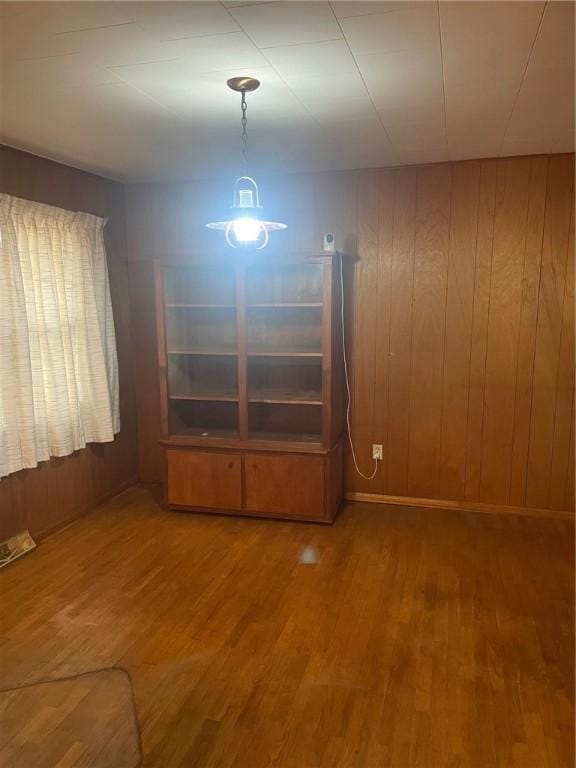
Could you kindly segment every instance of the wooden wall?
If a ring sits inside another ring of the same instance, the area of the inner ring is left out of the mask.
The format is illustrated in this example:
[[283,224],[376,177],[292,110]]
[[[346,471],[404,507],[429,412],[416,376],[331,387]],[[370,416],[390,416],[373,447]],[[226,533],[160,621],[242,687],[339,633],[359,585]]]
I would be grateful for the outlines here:
[[22,471],[0,480],[0,541],[25,527],[34,535],[44,534],[92,508],[102,500],[135,481],[138,475],[135,400],[131,353],[126,256],[126,244],[123,187],[114,182],[0,145],[0,192],[70,209],[85,211],[109,219],[105,231],[119,359],[121,431],[113,443],[94,444],[67,457],[51,459],[34,469]]
[[359,262],[354,313],[354,436],[364,468],[370,468],[368,448],[372,442],[383,442],[385,459],[373,484],[354,477],[350,486],[356,491],[423,498],[565,510],[574,508],[574,156],[559,155],[448,164],[360,174],[359,185],[358,226]]
[[[371,444],[382,443],[385,457],[373,482],[363,480],[352,471],[348,455],[347,492],[566,511],[574,508],[574,156],[556,156],[474,161],[416,167],[294,176],[262,180],[263,203],[273,200],[288,222],[288,232],[276,234],[268,254],[284,249],[309,252],[321,249],[323,232],[335,232],[339,249],[359,255],[349,305],[349,332],[353,398],[353,433],[361,469],[371,471]],[[127,187],[127,228],[131,275],[137,367],[141,471],[145,480],[160,479],[158,400],[149,263],[152,258],[192,258],[220,253],[221,239],[203,226],[229,192],[227,184],[213,183],[181,185],[143,185]]]

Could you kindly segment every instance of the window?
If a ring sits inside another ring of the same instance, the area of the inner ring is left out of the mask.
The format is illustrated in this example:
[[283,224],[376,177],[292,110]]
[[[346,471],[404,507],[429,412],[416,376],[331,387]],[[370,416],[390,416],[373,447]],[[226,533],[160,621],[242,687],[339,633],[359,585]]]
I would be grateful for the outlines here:
[[86,213],[77,213],[0,194],[0,477],[37,464],[53,456],[67,455],[91,442],[110,442],[119,430],[118,372],[114,329],[103,235],[105,220]]

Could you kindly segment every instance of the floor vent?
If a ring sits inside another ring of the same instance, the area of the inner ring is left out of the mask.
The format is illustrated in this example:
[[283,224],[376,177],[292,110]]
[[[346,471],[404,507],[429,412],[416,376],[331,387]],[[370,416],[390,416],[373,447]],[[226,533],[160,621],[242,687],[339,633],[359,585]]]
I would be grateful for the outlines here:
[[28,531],[23,531],[8,539],[0,543],[0,567],[4,566],[35,548],[36,544]]

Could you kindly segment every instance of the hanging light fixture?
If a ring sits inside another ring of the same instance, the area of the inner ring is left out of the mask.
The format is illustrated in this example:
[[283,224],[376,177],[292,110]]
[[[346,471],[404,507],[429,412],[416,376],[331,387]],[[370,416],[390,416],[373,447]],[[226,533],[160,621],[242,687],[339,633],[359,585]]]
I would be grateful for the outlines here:
[[[258,187],[254,179],[248,175],[243,175],[238,178],[234,184],[233,201],[228,218],[207,223],[207,228],[224,231],[226,241],[232,248],[250,248],[260,250],[267,245],[270,231],[286,229],[287,225],[281,222],[266,220],[264,210],[260,203]],[[261,84],[257,79],[249,77],[236,77],[227,81],[228,88],[241,94],[242,128],[242,148],[245,165],[248,166],[247,108],[246,93],[256,90]]]

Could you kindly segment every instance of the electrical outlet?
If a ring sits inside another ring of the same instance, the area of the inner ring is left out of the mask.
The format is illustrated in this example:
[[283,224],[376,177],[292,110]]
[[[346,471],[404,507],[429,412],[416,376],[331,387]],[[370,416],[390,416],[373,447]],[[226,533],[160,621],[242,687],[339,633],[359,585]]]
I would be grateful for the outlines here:
[[376,460],[382,460],[383,458],[383,446],[380,444],[373,444],[372,447],[372,458]]

